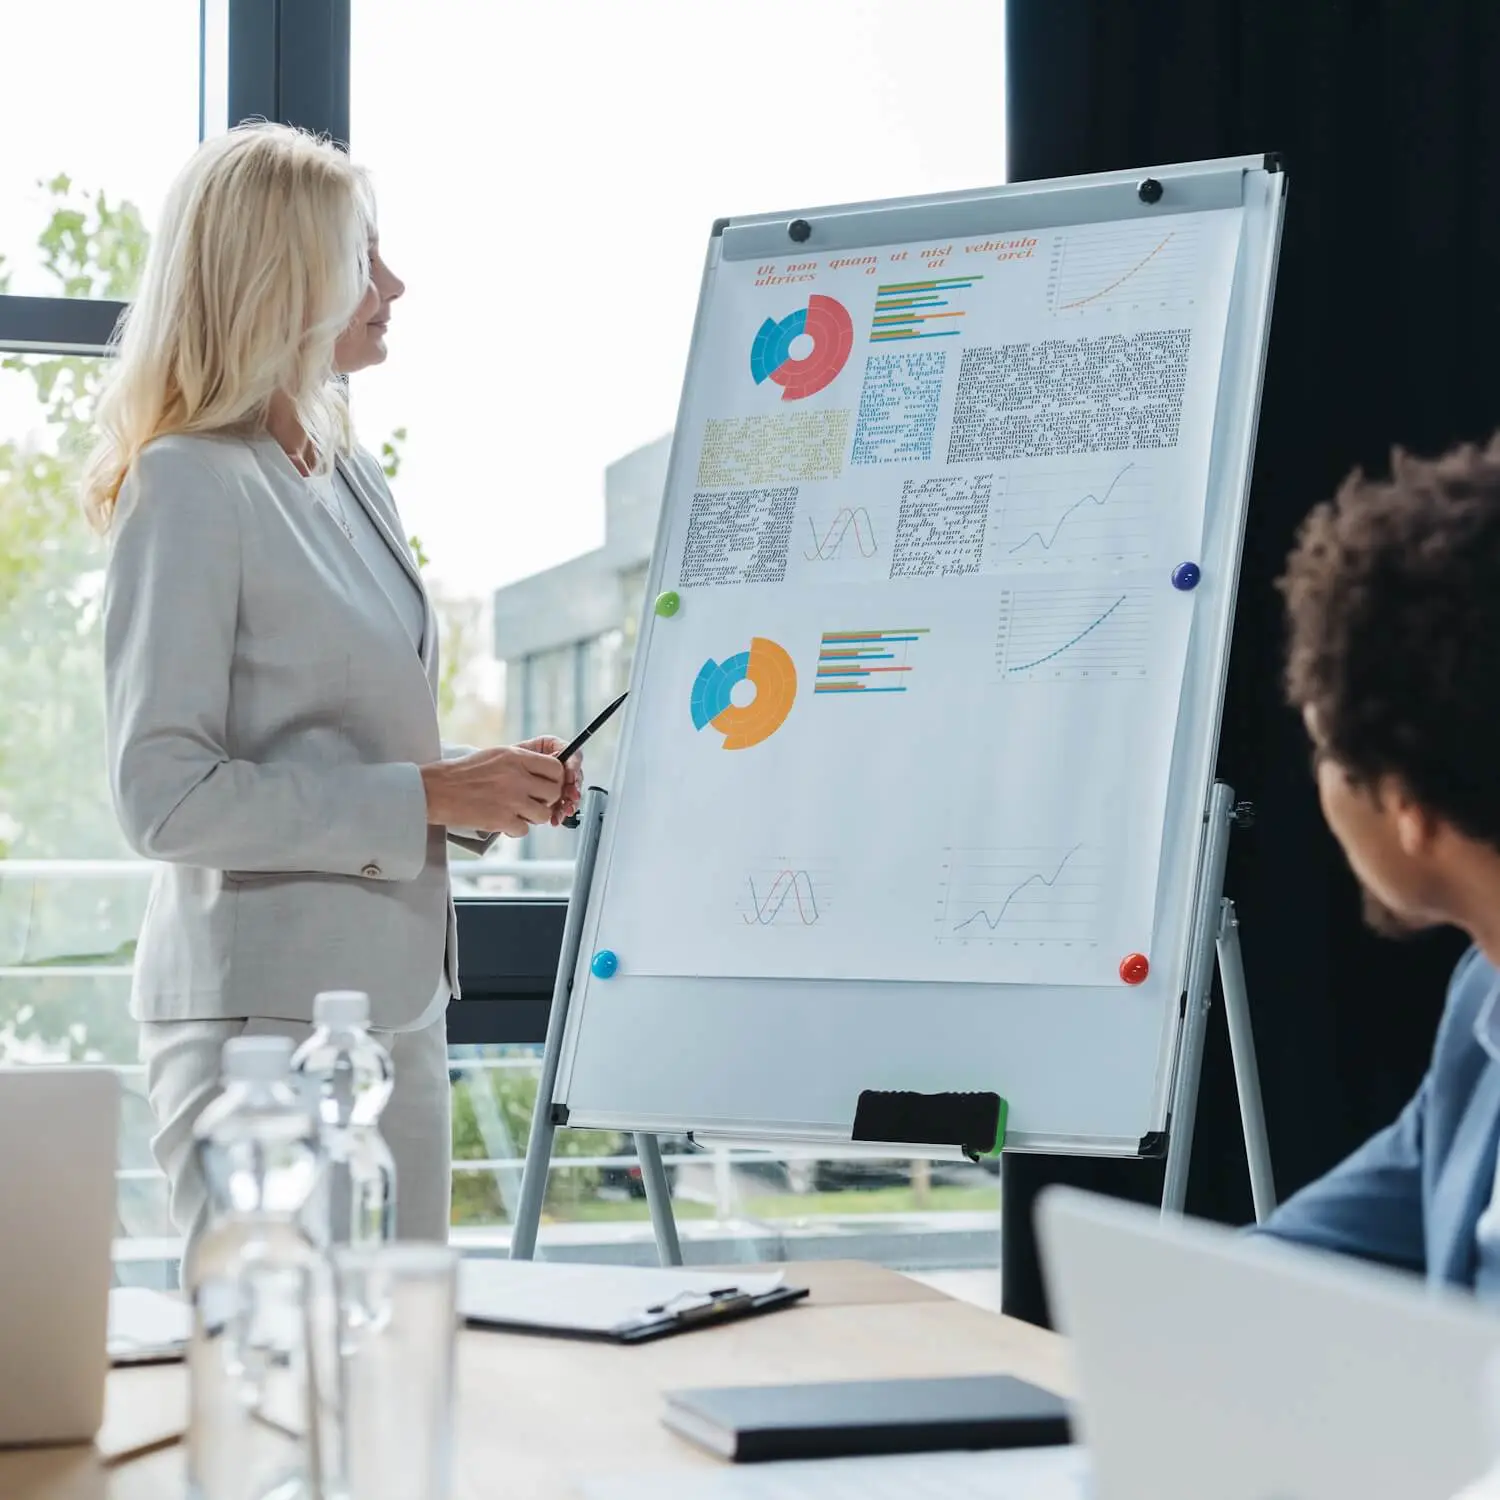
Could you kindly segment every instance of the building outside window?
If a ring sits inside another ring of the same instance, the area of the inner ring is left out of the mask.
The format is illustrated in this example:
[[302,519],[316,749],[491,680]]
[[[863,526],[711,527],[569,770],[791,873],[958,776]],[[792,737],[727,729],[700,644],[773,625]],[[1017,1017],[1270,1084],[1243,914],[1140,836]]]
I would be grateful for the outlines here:
[[[497,590],[493,601],[495,650],[504,662],[508,709],[522,737],[552,732],[569,738],[628,687],[635,638],[670,453],[670,437],[663,437],[610,464],[605,472],[603,546]],[[622,720],[618,714],[590,741],[584,754],[588,783],[610,787]],[[522,853],[535,857],[569,858],[577,836],[566,830],[539,829],[523,843]]]

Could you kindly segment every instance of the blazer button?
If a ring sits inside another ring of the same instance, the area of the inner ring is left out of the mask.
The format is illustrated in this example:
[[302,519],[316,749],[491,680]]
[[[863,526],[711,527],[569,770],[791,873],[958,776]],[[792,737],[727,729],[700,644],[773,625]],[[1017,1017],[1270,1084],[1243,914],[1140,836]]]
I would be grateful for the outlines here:
[[381,867],[377,864],[372,862],[365,865],[361,871],[362,876],[372,879],[377,879],[381,877],[382,873]]

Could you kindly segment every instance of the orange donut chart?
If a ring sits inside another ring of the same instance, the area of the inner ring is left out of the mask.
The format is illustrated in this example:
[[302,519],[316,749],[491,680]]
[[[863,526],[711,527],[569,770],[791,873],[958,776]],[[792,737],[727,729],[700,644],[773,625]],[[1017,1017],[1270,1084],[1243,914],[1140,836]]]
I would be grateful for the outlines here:
[[[693,685],[691,706],[694,725],[699,731],[711,725],[723,735],[724,750],[746,749],[766,740],[783,725],[796,697],[797,675],[793,660],[783,647],[768,638],[754,637],[749,649],[719,662],[710,659],[703,664]],[[746,705],[734,705],[731,696],[734,686],[748,679],[755,687],[755,698]]]

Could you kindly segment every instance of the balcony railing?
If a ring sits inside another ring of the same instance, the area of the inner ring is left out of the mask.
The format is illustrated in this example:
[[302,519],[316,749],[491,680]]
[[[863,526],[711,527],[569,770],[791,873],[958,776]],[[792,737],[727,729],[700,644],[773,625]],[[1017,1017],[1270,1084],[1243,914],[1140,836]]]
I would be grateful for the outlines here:
[[[694,1259],[710,1262],[739,1258],[782,1259],[851,1253],[909,1267],[994,1265],[998,1258],[998,1190],[955,1190],[955,1184],[934,1187],[926,1164],[881,1164],[878,1177],[862,1151],[778,1146],[772,1153],[742,1148],[686,1149],[668,1139],[664,1151],[684,1234]],[[540,1069],[539,1049],[454,1046],[449,1053],[456,1098],[472,1121],[466,1155],[453,1161],[456,1180],[490,1179],[493,1186],[471,1189],[487,1207],[476,1224],[455,1228],[455,1238],[475,1253],[504,1253],[519,1188],[525,1144],[521,1100]],[[548,1254],[602,1260],[650,1260],[651,1240],[631,1138],[603,1132],[596,1137],[607,1149],[553,1157],[549,1174],[558,1208],[549,1215]],[[568,891],[574,865],[568,860],[520,859],[507,855],[453,859],[450,868],[458,895],[523,898]],[[22,859],[0,860],[0,884],[144,882],[156,866],[150,861],[126,859]],[[145,1164],[143,1068],[114,1062],[138,1121],[117,1181],[134,1202],[136,1224],[165,1222],[160,1212],[148,1209],[160,1171]],[[0,982],[79,978],[125,980],[131,974],[130,962],[54,953],[40,961],[0,964]],[[117,1260],[159,1281],[181,1250],[176,1238],[137,1233],[117,1243]],[[887,1189],[884,1194],[845,1193],[844,1186],[873,1181]],[[973,1184],[986,1182],[975,1168]]]

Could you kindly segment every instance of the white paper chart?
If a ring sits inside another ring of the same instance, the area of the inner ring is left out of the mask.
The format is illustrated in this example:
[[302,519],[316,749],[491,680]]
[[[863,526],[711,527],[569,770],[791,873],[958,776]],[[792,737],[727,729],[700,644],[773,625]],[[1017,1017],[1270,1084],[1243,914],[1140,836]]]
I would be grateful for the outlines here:
[[650,668],[638,683],[631,762],[649,767],[621,796],[597,934],[635,974],[1119,985],[1122,956],[1151,952],[1167,790],[1195,598],[1180,569],[1202,546],[1214,411],[1243,210],[1225,209],[951,242],[720,265],[703,311],[694,376],[677,433],[661,585],[681,598],[675,615],[652,622]]

